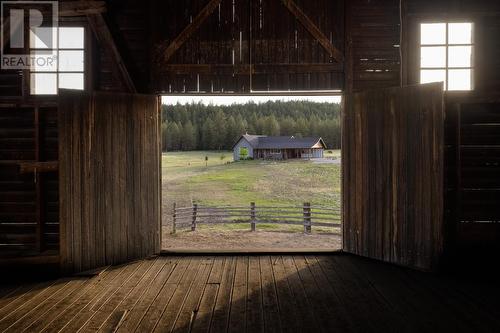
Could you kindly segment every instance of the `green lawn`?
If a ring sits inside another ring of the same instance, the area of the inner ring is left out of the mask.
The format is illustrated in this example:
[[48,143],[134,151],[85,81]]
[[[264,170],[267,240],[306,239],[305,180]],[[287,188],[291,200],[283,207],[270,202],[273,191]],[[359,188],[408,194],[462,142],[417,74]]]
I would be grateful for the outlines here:
[[[304,202],[309,202],[313,205],[333,207],[340,207],[340,164],[318,164],[310,161],[292,160],[278,162],[257,160],[232,162],[232,152],[200,151],[191,152],[170,152],[162,155],[162,172],[164,224],[169,224],[173,203],[177,202],[177,206],[190,206],[192,201],[197,202],[202,205],[249,205],[251,201],[258,205],[300,205]],[[325,157],[332,158],[340,156],[340,150],[326,151]],[[249,228],[245,224],[241,228]],[[204,161],[207,155],[209,161]]]

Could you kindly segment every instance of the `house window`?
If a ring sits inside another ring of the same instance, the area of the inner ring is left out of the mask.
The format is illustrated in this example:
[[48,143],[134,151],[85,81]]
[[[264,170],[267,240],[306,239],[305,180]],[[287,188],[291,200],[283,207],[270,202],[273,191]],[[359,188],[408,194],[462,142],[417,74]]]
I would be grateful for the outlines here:
[[440,82],[444,82],[444,89],[449,91],[456,90],[473,90],[473,54],[474,50],[473,37],[473,23],[422,23],[420,29],[421,33],[420,50],[420,83]]
[[33,95],[56,95],[58,88],[84,90],[84,72],[85,68],[84,64],[85,54],[84,41],[85,29],[82,27],[61,27],[56,31],[54,31],[54,38],[57,48],[53,49],[49,48],[32,33],[30,37],[30,50],[32,55],[37,59],[30,70],[30,90]]
[[241,159],[245,159],[248,158],[249,152],[247,147],[240,147],[239,151],[240,157]]

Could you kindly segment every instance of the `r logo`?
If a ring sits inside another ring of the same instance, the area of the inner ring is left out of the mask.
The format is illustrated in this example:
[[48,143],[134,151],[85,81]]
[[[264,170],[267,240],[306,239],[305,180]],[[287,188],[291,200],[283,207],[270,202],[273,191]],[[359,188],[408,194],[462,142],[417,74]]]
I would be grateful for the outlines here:
[[56,48],[58,17],[58,1],[1,1],[1,44],[2,68],[15,69],[27,69],[35,61],[29,53],[29,48],[46,49],[48,50]]

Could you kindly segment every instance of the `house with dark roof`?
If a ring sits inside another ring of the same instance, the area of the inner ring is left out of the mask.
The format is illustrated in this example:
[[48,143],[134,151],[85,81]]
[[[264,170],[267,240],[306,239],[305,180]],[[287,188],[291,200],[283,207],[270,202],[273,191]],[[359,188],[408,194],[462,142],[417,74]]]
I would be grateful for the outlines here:
[[308,137],[300,138],[292,136],[275,136],[253,135],[246,134],[241,136],[233,146],[233,150],[234,160],[255,159],[274,159],[278,160],[295,159],[301,159],[322,158],[324,151],[327,147],[321,137]]

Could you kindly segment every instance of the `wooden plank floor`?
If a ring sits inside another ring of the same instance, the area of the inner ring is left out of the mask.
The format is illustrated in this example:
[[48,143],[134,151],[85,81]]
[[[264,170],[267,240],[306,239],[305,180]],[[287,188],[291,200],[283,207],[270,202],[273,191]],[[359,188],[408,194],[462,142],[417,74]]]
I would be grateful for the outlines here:
[[0,286],[0,332],[293,332],[500,332],[500,287],[496,281],[477,283],[472,280],[422,273],[344,254],[331,255],[262,256],[163,256],[105,269],[95,274],[22,284],[4,284]]

